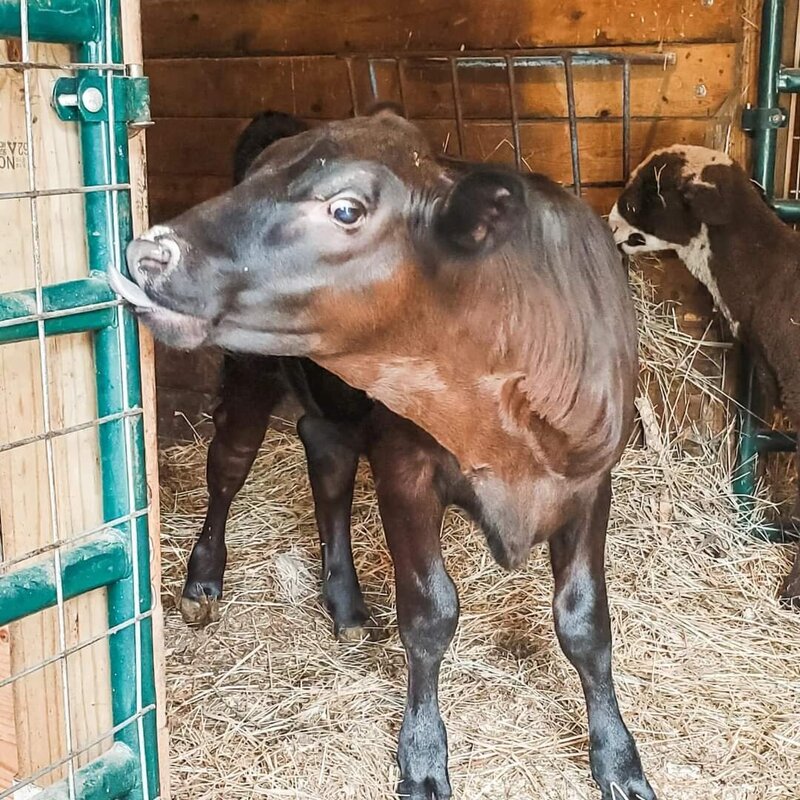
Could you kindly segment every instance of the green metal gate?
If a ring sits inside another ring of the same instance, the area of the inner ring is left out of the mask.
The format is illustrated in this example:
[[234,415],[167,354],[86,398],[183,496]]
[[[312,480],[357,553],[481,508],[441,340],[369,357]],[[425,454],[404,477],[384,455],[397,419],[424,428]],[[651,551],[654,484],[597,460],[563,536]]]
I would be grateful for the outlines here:
[[[100,741],[114,741],[103,755],[80,768],[77,763],[90,747],[77,750],[70,745],[64,758],[0,792],[3,800],[56,768],[66,773],[66,778],[39,793],[40,798],[153,800],[159,796],[153,644],[153,600],[151,587],[142,401],[137,324],[106,284],[105,272],[109,264],[123,265],[124,246],[133,234],[128,156],[128,126],[148,121],[147,81],[123,62],[119,0],[0,0],[0,38],[19,38],[20,58],[0,65],[23,74],[28,183],[26,191],[0,194],[0,201],[27,198],[30,202],[36,284],[28,290],[0,295],[0,344],[38,339],[44,388],[47,384],[46,336],[92,331],[97,390],[95,419],[61,429],[52,427],[45,403],[43,432],[24,440],[0,444],[0,451],[40,441],[47,452],[50,508],[55,518],[52,442],[77,430],[97,430],[103,493],[103,526],[71,538],[68,546],[56,523],[45,561],[25,565],[22,558],[0,564],[0,627],[53,606],[59,610],[62,648],[54,659],[66,670],[71,651],[64,645],[64,602],[102,586],[107,591],[107,630],[111,683],[110,690],[113,727]],[[79,125],[84,186],[67,189],[41,189],[37,182],[29,72],[52,67],[31,60],[30,42],[69,43],[73,62],[58,66],[71,76],[54,80],[52,105],[65,126]],[[43,286],[41,266],[38,262],[39,206],[47,197],[72,193],[83,196],[90,272],[84,279]],[[66,697],[65,703],[88,702],[89,698]],[[0,679],[0,689],[21,676]],[[0,270],[15,269],[14,264],[0,264]],[[66,713],[67,743],[72,742]]]

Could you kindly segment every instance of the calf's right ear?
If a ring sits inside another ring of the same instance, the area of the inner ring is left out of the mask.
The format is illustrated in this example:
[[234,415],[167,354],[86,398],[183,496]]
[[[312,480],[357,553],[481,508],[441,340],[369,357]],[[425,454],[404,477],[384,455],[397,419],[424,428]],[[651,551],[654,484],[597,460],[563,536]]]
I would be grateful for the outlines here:
[[524,220],[526,208],[523,180],[520,176],[508,171],[485,169],[471,172],[458,179],[451,189],[441,210],[435,218],[435,231],[437,240],[446,247],[463,255],[476,255],[490,252],[502,246]]

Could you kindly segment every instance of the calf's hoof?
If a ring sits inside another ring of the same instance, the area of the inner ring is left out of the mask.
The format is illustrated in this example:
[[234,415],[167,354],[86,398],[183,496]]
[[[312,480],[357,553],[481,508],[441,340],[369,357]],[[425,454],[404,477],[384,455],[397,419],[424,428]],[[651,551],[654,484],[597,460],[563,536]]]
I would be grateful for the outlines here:
[[373,632],[374,628],[365,624],[357,625],[338,626],[334,622],[334,635],[337,641],[344,643],[356,643],[367,640],[374,640],[375,636]]
[[794,587],[784,587],[782,590],[779,598],[782,605],[791,610],[800,611],[800,586]]
[[198,583],[194,583],[190,586],[187,582],[179,601],[179,607],[183,620],[189,625],[203,626],[218,621],[220,617],[219,610],[219,599],[222,591],[216,592],[213,587],[206,587]]
[[602,791],[602,800],[657,800],[656,796],[646,780],[642,779],[641,781],[631,782],[622,785],[612,782],[608,789]]
[[451,800],[452,794],[447,765],[447,742],[445,726],[438,714],[430,715],[424,712],[413,721],[406,716],[400,731],[397,760],[401,775],[397,788],[399,797],[414,800]]
[[451,800],[452,792],[446,771],[438,776],[431,776],[422,781],[415,781],[408,779],[401,779],[397,787],[397,795],[404,800]]
[[620,740],[614,741],[614,737],[610,737],[601,747],[591,753],[592,774],[601,791],[602,800],[657,800],[656,795],[646,778],[643,771],[638,753],[632,739],[627,734]]
[[333,631],[335,639],[341,642],[357,642],[366,639],[374,639],[375,626],[372,622],[370,613],[365,603],[361,599],[353,601],[348,597],[346,602],[336,603],[328,592],[324,592],[325,605],[333,621]]

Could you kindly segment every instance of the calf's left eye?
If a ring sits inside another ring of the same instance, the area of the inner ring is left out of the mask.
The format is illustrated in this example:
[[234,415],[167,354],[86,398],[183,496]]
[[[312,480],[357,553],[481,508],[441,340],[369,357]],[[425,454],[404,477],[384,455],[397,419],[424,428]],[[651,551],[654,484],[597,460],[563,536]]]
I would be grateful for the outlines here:
[[362,222],[366,214],[366,210],[363,204],[357,200],[350,198],[339,198],[330,203],[329,212],[333,219],[340,225],[344,227],[351,228],[356,226]]

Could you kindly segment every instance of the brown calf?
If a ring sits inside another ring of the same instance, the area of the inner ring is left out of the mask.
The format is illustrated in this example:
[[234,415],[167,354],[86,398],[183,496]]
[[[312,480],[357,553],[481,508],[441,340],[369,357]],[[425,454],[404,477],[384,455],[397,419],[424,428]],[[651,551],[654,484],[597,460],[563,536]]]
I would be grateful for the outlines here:
[[211,342],[236,351],[308,357],[378,401],[370,418],[367,448],[396,575],[399,626],[409,663],[408,699],[398,747],[402,793],[416,800],[450,797],[445,731],[437,702],[438,667],[456,628],[459,600],[441,556],[438,530],[447,504],[465,507],[481,525],[497,560],[508,568],[523,564],[533,543],[549,541],[555,583],[554,618],[560,645],[580,675],[588,710],[592,772],[605,800],[626,796],[654,800],[632,738],[620,717],[611,676],[611,640],[603,561],[611,492],[610,473],[629,435],[636,374],[635,321],[619,256],[606,225],[586,206],[543,177],[438,159],[414,124],[384,110],[374,116],[326,125],[269,146],[241,185],[132,241],[127,254],[133,282],[116,273],[112,282],[159,338],[184,349]]

